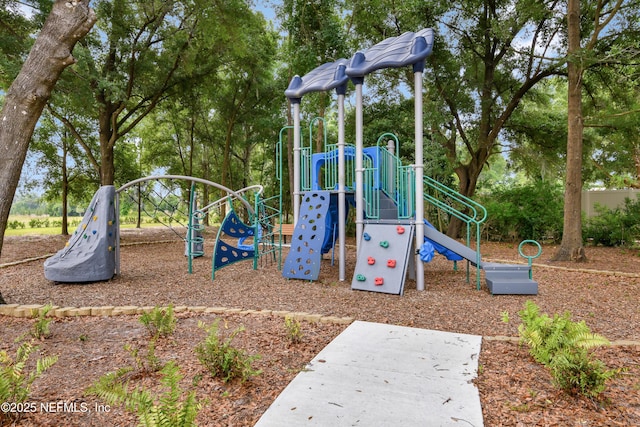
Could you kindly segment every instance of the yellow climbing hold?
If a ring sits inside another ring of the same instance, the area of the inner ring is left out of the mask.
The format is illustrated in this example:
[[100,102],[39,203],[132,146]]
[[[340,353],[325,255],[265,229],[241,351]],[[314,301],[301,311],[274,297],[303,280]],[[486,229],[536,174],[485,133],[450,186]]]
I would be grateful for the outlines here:
[[98,217],[99,216],[93,216],[93,221],[97,221]]
[[87,228],[87,224],[83,224],[82,227],[83,231],[84,230]]

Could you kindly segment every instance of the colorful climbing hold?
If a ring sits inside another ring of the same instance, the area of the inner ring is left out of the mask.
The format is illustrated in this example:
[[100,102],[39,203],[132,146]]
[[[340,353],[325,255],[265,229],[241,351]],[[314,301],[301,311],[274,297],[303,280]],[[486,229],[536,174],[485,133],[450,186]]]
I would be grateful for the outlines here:
[[362,282],[366,281],[366,277],[365,276],[361,274],[357,274],[356,276],[356,280]]
[[385,240],[380,242],[380,246],[384,248],[388,248],[389,246],[389,242]]
[[82,224],[82,228],[84,231],[87,227],[87,224]]
[[405,228],[403,226],[399,225],[397,227],[397,233],[401,235],[404,234],[405,230]]
[[109,220],[108,223],[109,226],[113,225],[113,220]]
[[92,219],[94,220],[92,221],[97,221],[98,217],[97,215],[94,215]]
[[95,235],[97,232],[97,230],[92,230],[92,234]]
[[109,252],[113,251],[113,247],[111,246],[109,246],[108,249]]
[[367,233],[364,233],[363,237],[365,241],[369,241],[371,240],[371,236]]
[[396,260],[394,259],[391,259],[387,260],[387,267],[391,268],[395,268],[396,266]]
[[382,286],[384,283],[384,279],[381,277],[376,277],[374,281],[374,284],[377,286]]
[[370,265],[374,265],[375,263],[375,259],[372,257],[368,257],[367,259],[367,263]]

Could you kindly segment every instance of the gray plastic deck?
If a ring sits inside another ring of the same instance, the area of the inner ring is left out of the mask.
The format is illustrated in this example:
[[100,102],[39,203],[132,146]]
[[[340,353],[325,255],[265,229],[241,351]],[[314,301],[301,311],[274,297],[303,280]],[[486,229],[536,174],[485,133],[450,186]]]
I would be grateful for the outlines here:
[[444,332],[391,325],[356,321],[347,328],[316,356],[304,371],[300,372],[273,403],[256,425],[262,427],[279,426],[483,426],[483,420],[478,390],[472,381],[476,376],[481,343],[481,336]]

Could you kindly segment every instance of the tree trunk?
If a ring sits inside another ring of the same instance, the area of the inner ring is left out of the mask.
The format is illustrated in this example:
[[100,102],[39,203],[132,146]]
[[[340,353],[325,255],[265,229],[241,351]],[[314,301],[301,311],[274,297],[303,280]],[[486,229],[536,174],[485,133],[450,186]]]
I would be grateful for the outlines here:
[[89,0],[75,1],[57,0],[45,22],[20,72],[8,90],[0,116],[0,182],[4,185],[0,186],[0,252],[11,205],[13,200],[32,134],[51,92],[63,70],[75,61],[71,53],[77,41],[86,35],[96,21],[95,13],[89,7]]
[[564,208],[564,220],[562,241],[558,252],[554,255],[553,260],[582,262],[586,261],[585,251],[583,246],[581,208],[583,140],[583,126],[581,92],[582,88],[581,79],[583,70],[578,57],[580,46],[580,7],[579,0],[569,0],[567,9],[568,21],[568,120],[567,155]]

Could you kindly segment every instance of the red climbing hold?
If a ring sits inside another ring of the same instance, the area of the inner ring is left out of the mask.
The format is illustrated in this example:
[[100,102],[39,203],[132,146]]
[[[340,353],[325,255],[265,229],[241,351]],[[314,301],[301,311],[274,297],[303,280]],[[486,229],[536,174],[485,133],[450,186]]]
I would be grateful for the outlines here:
[[396,260],[394,259],[389,259],[387,262],[387,267],[391,268],[395,268],[396,266]]
[[404,234],[405,230],[406,229],[402,226],[398,225],[397,228],[397,233],[401,235],[402,234]]
[[375,259],[373,257],[369,257],[368,256],[367,261],[369,265],[374,265],[375,263]]
[[384,279],[381,277],[376,277],[374,281],[374,284],[377,286],[382,286],[384,283]]

